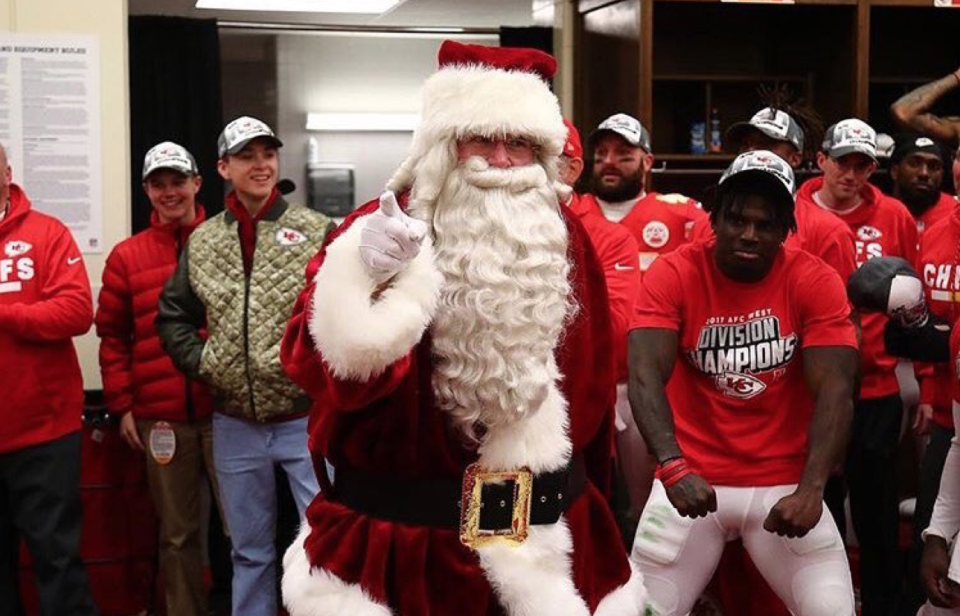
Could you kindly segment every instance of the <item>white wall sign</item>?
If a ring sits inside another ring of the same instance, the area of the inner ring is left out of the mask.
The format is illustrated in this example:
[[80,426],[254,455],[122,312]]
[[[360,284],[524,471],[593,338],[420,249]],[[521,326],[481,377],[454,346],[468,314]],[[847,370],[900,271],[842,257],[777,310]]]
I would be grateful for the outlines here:
[[0,34],[0,140],[6,148],[15,183],[21,185],[37,210],[56,217],[70,228],[82,252],[99,253],[103,251],[102,222],[101,123],[99,42],[96,36],[21,34],[4,32]]

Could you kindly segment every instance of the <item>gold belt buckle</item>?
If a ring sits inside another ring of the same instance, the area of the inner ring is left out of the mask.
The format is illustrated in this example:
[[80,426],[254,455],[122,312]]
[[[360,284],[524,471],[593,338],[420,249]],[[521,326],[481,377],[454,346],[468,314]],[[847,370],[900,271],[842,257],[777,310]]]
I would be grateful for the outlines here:
[[[477,462],[467,467],[464,473],[461,496],[460,541],[468,547],[473,548],[499,541],[519,545],[527,538],[529,530],[533,475],[530,469],[525,467],[509,471],[485,471]],[[511,528],[501,530],[481,530],[480,520],[483,486],[487,484],[495,484],[512,481],[514,485]]]

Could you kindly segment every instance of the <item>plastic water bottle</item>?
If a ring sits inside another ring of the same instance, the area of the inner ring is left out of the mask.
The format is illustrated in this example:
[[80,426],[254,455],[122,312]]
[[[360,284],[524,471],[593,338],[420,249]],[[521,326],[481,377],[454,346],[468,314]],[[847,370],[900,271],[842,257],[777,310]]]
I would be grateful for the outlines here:
[[711,112],[710,121],[710,130],[709,153],[718,153],[722,152],[722,147],[720,125],[720,120],[718,110],[714,107]]
[[310,136],[308,142],[308,163],[315,164],[320,162],[320,158],[319,145],[317,138],[313,136]]

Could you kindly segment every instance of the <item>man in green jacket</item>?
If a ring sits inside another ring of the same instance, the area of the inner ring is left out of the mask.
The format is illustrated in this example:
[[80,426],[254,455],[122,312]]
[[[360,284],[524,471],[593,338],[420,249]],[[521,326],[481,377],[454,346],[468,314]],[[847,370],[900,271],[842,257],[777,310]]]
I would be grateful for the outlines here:
[[277,517],[274,466],[279,465],[287,476],[301,518],[319,488],[307,446],[306,422],[311,400],[285,375],[279,360],[279,343],[302,281],[305,266],[318,249],[332,224],[323,214],[286,202],[277,189],[280,141],[268,125],[254,118],[242,117],[228,123],[218,139],[218,173],[234,187],[225,200],[225,211],[197,227],[182,254],[176,271],[163,289],[156,321],[164,348],[184,373],[205,380],[214,395],[214,459],[222,495],[224,512],[233,544],[233,615],[274,616],[277,612],[274,537]]

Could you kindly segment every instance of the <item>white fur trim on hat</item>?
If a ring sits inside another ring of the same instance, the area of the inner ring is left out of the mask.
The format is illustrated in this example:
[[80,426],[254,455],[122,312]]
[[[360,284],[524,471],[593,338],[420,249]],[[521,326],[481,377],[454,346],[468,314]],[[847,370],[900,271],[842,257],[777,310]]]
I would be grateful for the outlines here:
[[312,568],[304,547],[304,542],[310,532],[310,524],[305,522],[301,527],[299,535],[287,550],[283,559],[284,571],[282,581],[283,603],[291,616],[392,616],[391,610],[386,606],[376,601],[358,585],[347,583],[330,572],[320,568]]
[[315,288],[309,320],[309,329],[316,348],[337,379],[365,381],[380,374],[392,364],[406,355],[420,340],[436,310],[443,275],[435,268],[431,238],[426,237],[419,253],[406,268],[395,276],[391,285],[375,300],[371,299],[378,284],[370,277],[359,256],[360,237],[364,222],[361,218],[328,246],[325,259],[315,277]]

